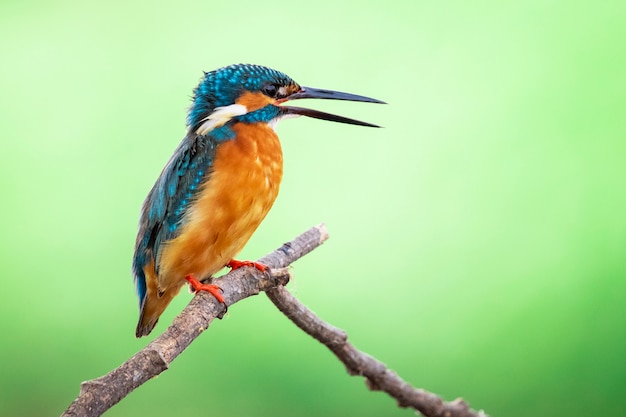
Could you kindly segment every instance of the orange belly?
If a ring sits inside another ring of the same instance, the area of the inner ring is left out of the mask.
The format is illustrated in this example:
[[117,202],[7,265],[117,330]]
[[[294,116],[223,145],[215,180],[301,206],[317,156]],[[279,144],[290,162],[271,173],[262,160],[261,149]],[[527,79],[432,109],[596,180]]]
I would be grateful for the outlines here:
[[177,292],[185,282],[184,277],[192,273],[199,279],[209,277],[220,269],[240,252],[271,208],[277,196],[283,169],[282,152],[279,140],[274,130],[266,124],[246,124],[240,123],[233,126],[236,138],[218,146],[213,168],[209,180],[203,185],[198,197],[185,216],[180,235],[162,247],[159,263],[158,292]]

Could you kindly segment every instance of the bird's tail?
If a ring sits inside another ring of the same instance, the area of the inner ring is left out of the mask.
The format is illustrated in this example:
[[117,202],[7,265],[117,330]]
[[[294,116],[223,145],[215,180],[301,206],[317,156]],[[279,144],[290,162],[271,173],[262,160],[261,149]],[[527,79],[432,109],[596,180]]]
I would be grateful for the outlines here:
[[136,337],[140,337],[148,335],[156,325],[160,316],[180,290],[180,287],[176,288],[171,287],[165,291],[161,292],[157,289],[157,281],[156,277],[147,277],[152,279],[147,279],[146,282],[147,285],[145,297],[142,303],[141,307],[139,320],[136,329]]
[[160,316],[169,304],[173,298],[168,292],[163,294],[160,298],[156,296],[152,297],[146,296],[140,315],[136,330],[136,337],[140,337],[148,335],[156,325]]

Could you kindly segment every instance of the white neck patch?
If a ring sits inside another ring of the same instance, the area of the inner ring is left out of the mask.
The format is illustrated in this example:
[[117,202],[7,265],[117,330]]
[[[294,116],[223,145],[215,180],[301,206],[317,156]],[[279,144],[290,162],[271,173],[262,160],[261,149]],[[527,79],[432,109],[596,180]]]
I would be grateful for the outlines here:
[[195,132],[200,135],[205,135],[214,129],[223,125],[234,117],[243,115],[248,113],[247,107],[241,104],[232,104],[232,105],[220,107],[216,107],[211,114],[202,120],[203,123],[200,126]]

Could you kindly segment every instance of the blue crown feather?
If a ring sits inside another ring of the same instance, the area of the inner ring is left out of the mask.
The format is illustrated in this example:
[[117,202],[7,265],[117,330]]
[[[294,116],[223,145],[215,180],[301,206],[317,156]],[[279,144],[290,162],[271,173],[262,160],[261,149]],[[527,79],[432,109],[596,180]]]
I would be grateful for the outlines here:
[[[244,64],[236,64],[205,73],[204,77],[195,89],[191,107],[187,119],[187,125],[193,131],[201,124],[202,120],[212,113],[216,107],[221,107],[234,104],[237,98],[245,91],[260,91],[268,84],[286,85],[295,83],[290,77],[279,71],[258,65]],[[267,113],[260,113],[250,119],[246,118],[238,120],[245,121],[269,121],[278,114]]]

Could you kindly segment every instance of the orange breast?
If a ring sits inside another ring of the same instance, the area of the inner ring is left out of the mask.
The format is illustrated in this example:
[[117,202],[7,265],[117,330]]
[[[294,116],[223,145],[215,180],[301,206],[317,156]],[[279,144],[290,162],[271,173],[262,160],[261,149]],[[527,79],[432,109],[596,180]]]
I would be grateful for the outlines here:
[[159,268],[158,286],[161,291],[178,290],[184,283],[185,275],[193,274],[199,279],[205,278],[215,273],[241,251],[270,209],[277,196],[283,169],[282,152],[279,140],[274,130],[266,124],[249,124],[237,123],[233,128],[237,137],[218,146],[212,173],[202,188],[196,201],[190,208],[185,218],[185,223],[179,236],[170,242],[162,249]]

